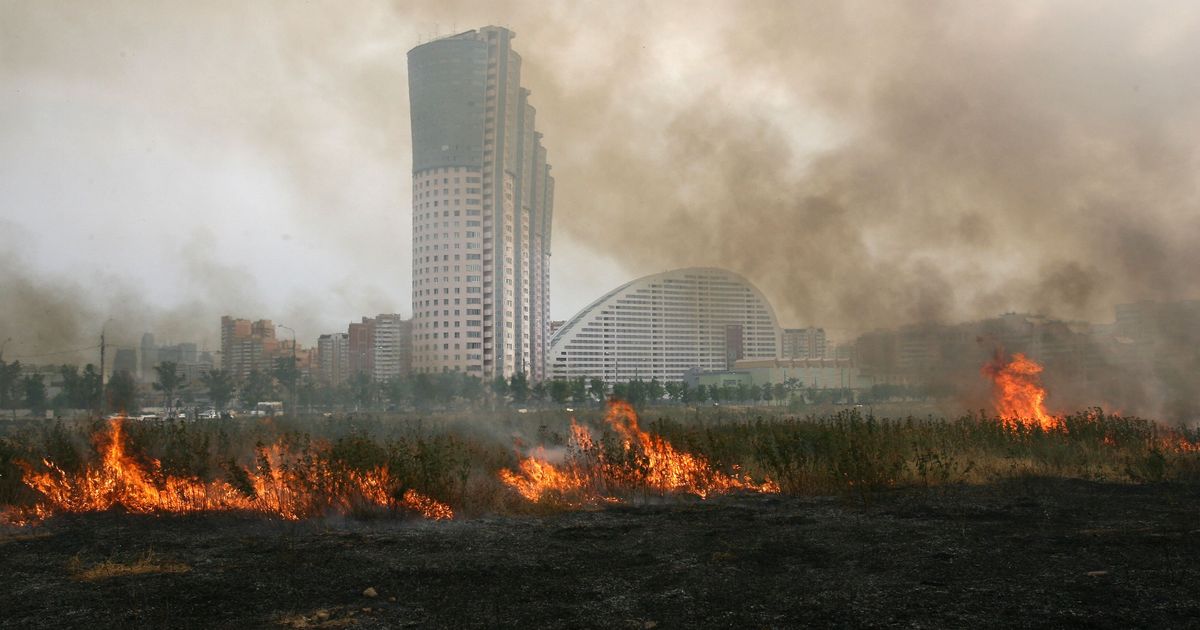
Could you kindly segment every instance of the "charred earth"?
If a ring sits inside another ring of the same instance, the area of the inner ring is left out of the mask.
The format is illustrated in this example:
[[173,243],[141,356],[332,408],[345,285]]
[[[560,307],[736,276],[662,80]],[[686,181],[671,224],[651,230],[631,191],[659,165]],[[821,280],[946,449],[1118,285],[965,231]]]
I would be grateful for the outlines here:
[[873,494],[869,500],[749,494],[611,506],[539,516],[496,516],[448,522],[388,519],[287,522],[231,513],[156,516],[110,512],[62,516],[0,537],[0,626],[18,628],[109,627],[589,627],[997,627],[1188,627],[1200,620],[1200,485],[1180,483],[1134,485],[1024,477],[987,485],[897,489]]

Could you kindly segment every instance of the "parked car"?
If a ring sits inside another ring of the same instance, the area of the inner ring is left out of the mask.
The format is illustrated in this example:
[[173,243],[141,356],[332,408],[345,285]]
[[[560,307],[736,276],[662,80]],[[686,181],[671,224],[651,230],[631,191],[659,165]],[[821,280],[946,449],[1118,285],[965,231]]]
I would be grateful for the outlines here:
[[211,408],[206,410],[202,411],[198,414],[198,419],[203,420],[212,420],[219,419],[221,416],[216,410]]
[[143,414],[137,417],[138,421],[157,421],[161,420],[161,417],[155,414]]

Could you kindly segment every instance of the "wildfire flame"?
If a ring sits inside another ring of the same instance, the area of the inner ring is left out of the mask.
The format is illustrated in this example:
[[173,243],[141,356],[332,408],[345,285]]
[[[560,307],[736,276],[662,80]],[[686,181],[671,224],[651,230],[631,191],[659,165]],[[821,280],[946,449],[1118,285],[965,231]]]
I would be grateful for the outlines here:
[[448,506],[409,488],[398,500],[393,491],[398,485],[384,466],[364,471],[337,471],[315,457],[298,461],[280,444],[258,449],[258,470],[245,472],[244,483],[234,484],[221,480],[208,480],[164,474],[159,460],[149,459],[145,465],[126,452],[123,418],[109,420],[108,430],[96,436],[101,461],[77,474],[68,473],[49,460],[43,460],[44,473],[25,463],[24,483],[42,495],[43,500],[17,514],[7,514],[7,520],[20,524],[34,523],[54,514],[104,511],[119,506],[133,513],[186,513],[208,511],[250,511],[296,520],[331,512],[347,513],[357,506],[399,508],[419,513],[426,518],[439,520],[453,518],[453,511]]
[[1046,393],[1040,382],[1040,374],[1043,370],[1042,366],[1021,353],[1014,353],[1009,361],[1005,362],[999,354],[992,362],[984,366],[983,373],[993,381],[993,399],[997,414],[1009,428],[1027,427],[1039,427],[1044,430],[1053,430],[1061,428],[1061,420],[1047,412],[1044,403]]
[[516,471],[504,469],[499,472],[501,480],[531,502],[540,502],[550,497],[579,496],[578,502],[618,501],[611,493],[623,490],[647,489],[661,493],[689,493],[705,498],[711,494],[737,490],[776,493],[780,487],[769,479],[761,484],[739,474],[730,475],[714,470],[704,458],[678,450],[660,436],[651,435],[639,427],[637,414],[628,402],[610,401],[605,420],[620,439],[620,452],[607,452],[587,428],[572,421],[570,447],[565,461],[557,465],[549,461],[544,449],[539,449],[531,456],[522,460]]

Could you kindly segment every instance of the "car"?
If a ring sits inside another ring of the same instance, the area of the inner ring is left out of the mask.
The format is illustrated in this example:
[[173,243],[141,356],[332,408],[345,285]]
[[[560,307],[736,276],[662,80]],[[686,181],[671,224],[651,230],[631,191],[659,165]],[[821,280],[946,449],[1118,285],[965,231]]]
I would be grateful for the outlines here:
[[207,409],[199,413],[197,417],[201,420],[213,420],[218,419],[222,416],[214,409]]
[[161,417],[155,414],[143,414],[139,416],[138,415],[137,420],[142,421],[157,421],[161,420]]

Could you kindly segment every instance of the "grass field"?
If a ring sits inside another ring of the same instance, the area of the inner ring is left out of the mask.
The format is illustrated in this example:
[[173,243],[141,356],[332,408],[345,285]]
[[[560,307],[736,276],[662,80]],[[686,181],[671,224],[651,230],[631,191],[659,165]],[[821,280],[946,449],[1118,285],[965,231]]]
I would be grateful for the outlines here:
[[[686,485],[668,488],[650,483],[648,453],[621,445],[623,436],[604,420],[604,410],[590,409],[569,414],[560,410],[528,413],[490,412],[417,416],[392,414],[146,423],[125,422],[121,441],[132,465],[146,471],[146,484],[160,491],[173,479],[205,481],[203,492],[213,492],[212,484],[254,495],[256,478],[287,472],[289,481],[309,493],[342,491],[352,476],[386,470],[381,492],[396,497],[411,489],[450,506],[459,518],[501,513],[537,513],[579,502],[528,501],[500,480],[500,471],[514,469],[535,450],[552,463],[573,456],[593,467],[620,467],[622,484],[607,483],[603,489],[614,500],[689,493]],[[641,427],[650,435],[662,438],[675,450],[699,459],[716,474],[734,474],[758,481],[770,480],[783,494],[811,496],[842,495],[867,504],[883,489],[990,483],[1029,476],[1123,483],[1200,482],[1200,456],[1195,435],[1161,426],[1151,421],[1088,411],[1064,417],[1063,430],[1013,429],[984,414],[953,418],[880,418],[855,408],[821,416],[798,417],[772,408],[719,409],[666,407],[642,410]],[[43,497],[22,480],[53,465],[65,479],[82,478],[99,467],[108,437],[104,420],[80,420],[5,425],[0,442],[0,504],[11,510],[34,505]],[[306,516],[335,505],[365,516],[390,505],[349,500],[312,503]],[[596,443],[590,455],[573,442],[572,420],[588,428]],[[581,468],[587,480],[597,476]]]

